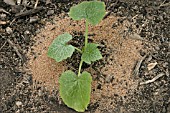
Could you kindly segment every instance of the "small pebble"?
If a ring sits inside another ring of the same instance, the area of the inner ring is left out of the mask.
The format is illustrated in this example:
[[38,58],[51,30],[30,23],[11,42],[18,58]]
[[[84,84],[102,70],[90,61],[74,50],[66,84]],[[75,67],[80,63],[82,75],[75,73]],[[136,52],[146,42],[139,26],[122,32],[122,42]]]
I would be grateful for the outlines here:
[[26,35],[31,34],[30,31],[27,30],[23,33]]
[[170,63],[166,62],[164,64],[163,62],[163,67],[169,66],[167,65]]
[[113,78],[113,76],[111,75],[107,75],[105,79],[106,82],[108,83],[112,82]]
[[38,96],[42,96],[43,94],[44,93],[40,90],[38,90]]
[[20,101],[16,101],[16,104],[19,108],[22,104],[22,102]]
[[5,20],[7,15],[5,14],[0,14],[0,18],[1,20]]
[[161,47],[157,46],[156,45],[155,50],[159,51],[161,49],[159,48]]
[[54,15],[54,10],[49,10],[47,13],[48,16],[52,15],[53,13]]
[[20,112],[19,108],[15,113],[20,113]]
[[7,26],[6,31],[8,34],[12,34],[13,33],[12,28],[8,27]]
[[38,16],[33,16],[35,17],[30,17],[30,18],[29,22],[32,23],[37,22],[39,20]]

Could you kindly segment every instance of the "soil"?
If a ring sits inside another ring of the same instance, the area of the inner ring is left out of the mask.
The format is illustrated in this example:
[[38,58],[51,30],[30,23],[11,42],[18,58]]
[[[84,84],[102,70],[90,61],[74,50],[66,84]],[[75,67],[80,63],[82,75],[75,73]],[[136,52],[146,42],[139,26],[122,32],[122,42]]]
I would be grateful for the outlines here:
[[[85,111],[88,113],[170,113],[170,36],[169,25],[170,27],[170,15],[168,11],[170,7],[168,0],[145,1],[111,0],[105,0],[107,11],[108,13],[98,26],[89,26],[89,42],[94,42],[99,44],[99,48],[102,53],[103,59],[93,63],[92,65],[83,64],[83,70],[86,70],[92,74],[93,81],[92,84],[91,100],[87,110]],[[48,47],[54,39],[60,34],[67,32],[73,35],[73,40],[69,43],[80,48],[84,43],[84,20],[80,21],[74,21],[68,17],[67,13],[72,5],[77,4],[77,2],[68,0],[62,1],[52,1],[48,3],[46,1],[40,0],[38,6],[44,7],[41,10],[34,14],[18,17],[15,16],[22,11],[31,10],[35,3],[34,1],[30,2],[29,7],[21,5],[10,6],[3,2],[0,2],[0,7],[11,14],[9,14],[3,11],[0,14],[0,78],[1,82],[0,85],[1,97],[0,112],[5,113],[11,113],[15,112],[19,113],[28,112],[39,113],[43,112],[52,113],[74,113],[75,111],[67,107],[62,101],[58,92],[58,79],[63,71],[70,69],[76,72],[81,57],[75,51],[72,57],[60,63],[56,63],[54,60],[47,57],[47,53]],[[36,20],[32,22],[31,18],[36,18]],[[147,83],[148,79],[152,82]],[[158,79],[153,80],[156,76]]]
[[[142,47],[142,41],[136,41],[132,39],[125,39],[119,34],[124,30],[122,25],[118,26],[113,29],[111,25],[112,23],[116,23],[118,18],[113,17],[111,16],[102,21],[100,24],[94,27],[92,26],[89,27],[89,35],[92,34],[94,35],[89,37],[94,41],[100,45],[106,47],[104,48],[101,47],[103,55],[103,59],[96,63],[101,63],[97,65],[92,64],[88,69],[87,66],[83,66],[92,74],[93,78],[92,89],[93,89],[91,99],[91,104],[100,103],[98,109],[102,109],[108,107],[104,105],[112,103],[110,101],[104,101],[108,98],[113,98],[114,95],[121,96],[119,97],[125,96],[127,92],[133,85],[138,83],[133,82],[131,75],[134,66],[137,61],[140,57],[139,51]],[[71,33],[75,31],[80,33],[82,35],[74,34],[76,40],[71,43],[78,41],[77,42],[78,44],[83,45],[83,37],[82,33],[85,27],[84,25],[84,21],[76,22],[67,17],[63,19],[58,19],[60,20],[54,18],[55,24],[46,25],[46,28],[35,37],[36,41],[37,39],[37,44],[33,47],[34,53],[40,53],[35,60],[35,55],[29,54],[30,58],[28,64],[32,73],[33,79],[42,82],[49,87],[55,87],[55,85],[58,90],[58,80],[60,75],[68,68],[67,65],[70,65],[69,68],[74,70],[78,70],[80,59],[76,54],[70,59],[66,62],[59,63],[47,57],[47,51],[49,46],[53,40],[57,36],[62,33],[67,32]],[[114,108],[114,99],[112,104],[111,108]],[[104,41],[104,45],[101,44],[101,41]],[[104,68],[102,64],[105,64]],[[75,61],[77,62],[72,62],[72,60]]]

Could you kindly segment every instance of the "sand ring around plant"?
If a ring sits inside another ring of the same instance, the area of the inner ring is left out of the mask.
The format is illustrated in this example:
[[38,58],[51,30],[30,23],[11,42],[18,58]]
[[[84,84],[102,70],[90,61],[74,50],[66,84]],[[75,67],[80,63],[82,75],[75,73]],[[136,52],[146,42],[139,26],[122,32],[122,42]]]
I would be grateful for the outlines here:
[[[140,41],[134,40],[127,37],[124,38],[123,35],[126,23],[120,24],[113,28],[112,25],[117,22],[118,18],[119,17],[109,16],[101,22],[96,26],[89,26],[89,34],[95,34],[94,36],[90,36],[95,42],[99,43],[104,40],[106,45],[111,50],[108,59],[107,57],[108,62],[105,66],[101,68],[101,74],[96,73],[94,69],[90,67],[85,70],[91,73],[93,78],[92,85],[91,100],[90,104],[99,103],[98,109],[109,107],[106,109],[114,109],[114,97],[118,96],[122,97],[126,96],[129,90],[133,90],[137,85],[137,81],[134,80],[132,73],[134,67],[136,63],[141,57],[139,51],[142,47],[142,42]],[[58,63],[52,59],[47,56],[47,51],[49,46],[54,39],[59,35],[66,32],[70,33],[77,32],[84,32],[85,24],[84,20],[80,21],[74,21],[67,17],[62,19],[58,17],[54,17],[54,21],[46,24],[45,28],[41,30],[39,34],[35,38],[36,42],[34,46],[30,50],[28,55],[30,60],[28,61],[27,65],[33,77],[33,80],[39,81],[43,83],[50,90],[54,88],[58,91],[58,84],[59,86],[58,80],[62,72],[64,72],[67,68],[66,61]],[[106,106],[106,104],[110,105],[112,106]],[[99,79],[95,78],[99,77]]]

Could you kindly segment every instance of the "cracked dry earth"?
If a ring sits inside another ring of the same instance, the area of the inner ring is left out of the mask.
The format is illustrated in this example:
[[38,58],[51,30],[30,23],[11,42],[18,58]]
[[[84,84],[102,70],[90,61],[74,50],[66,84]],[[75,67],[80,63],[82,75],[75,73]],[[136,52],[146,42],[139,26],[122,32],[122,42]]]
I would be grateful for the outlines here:
[[[125,98],[129,89],[134,90],[137,86],[137,81],[134,80],[132,73],[136,63],[141,57],[139,52],[142,47],[142,42],[138,40],[131,39],[124,35],[125,25],[126,23],[121,24],[114,28],[112,26],[113,23],[118,23],[118,17],[110,16],[103,20],[99,25],[95,26],[89,26],[89,39],[106,48],[102,51],[103,56],[103,60],[97,62],[102,62],[103,64],[98,63],[96,66],[90,66],[84,69],[91,73],[93,78],[92,87],[91,100],[90,105],[93,106],[98,105],[97,110],[110,109],[114,109],[116,106],[118,101],[122,101],[121,99]],[[30,59],[28,63],[28,66],[33,77],[33,80],[38,81],[44,84],[50,90],[54,88],[58,90],[58,80],[62,72],[63,72],[68,68],[75,69],[74,64],[73,67],[70,60],[70,64],[65,61],[58,63],[51,59],[47,57],[47,51],[49,46],[54,39],[60,34],[67,32],[73,34],[73,32],[84,32],[84,21],[79,22],[71,20],[69,17],[65,17],[62,19],[55,17],[52,23],[48,23],[42,31],[35,37],[36,43],[32,48],[29,53]],[[74,35],[78,38],[83,38],[81,33]],[[82,37],[78,37],[79,34]],[[74,54],[73,57],[77,57]],[[59,99],[59,95],[57,95]],[[98,70],[95,69],[98,68]],[[68,59],[71,60],[73,59]]]

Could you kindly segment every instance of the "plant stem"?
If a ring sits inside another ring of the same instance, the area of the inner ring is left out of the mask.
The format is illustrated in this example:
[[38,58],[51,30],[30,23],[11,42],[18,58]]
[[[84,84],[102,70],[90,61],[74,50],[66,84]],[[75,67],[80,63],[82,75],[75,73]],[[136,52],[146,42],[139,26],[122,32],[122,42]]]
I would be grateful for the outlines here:
[[86,19],[86,23],[85,34],[85,49],[86,49],[88,42],[88,21]]
[[79,49],[80,48],[75,47],[75,49],[81,53],[83,52]]
[[78,76],[79,78],[81,70],[81,69],[83,62],[82,58],[79,65]]
[[[86,23],[85,34],[85,44],[84,49],[86,49],[88,42],[88,21],[86,19]],[[81,73],[81,69],[83,62],[82,58],[79,65],[78,76],[79,77]],[[83,53],[81,50],[75,47],[75,49],[82,53]]]

